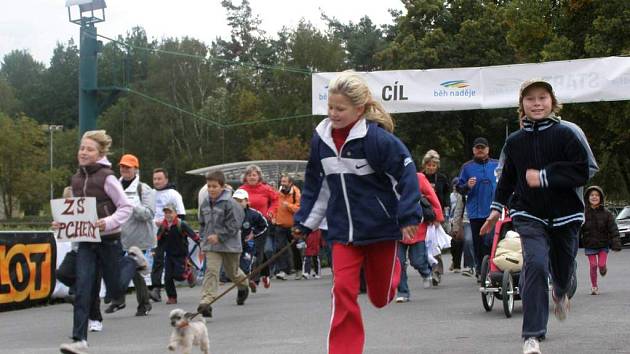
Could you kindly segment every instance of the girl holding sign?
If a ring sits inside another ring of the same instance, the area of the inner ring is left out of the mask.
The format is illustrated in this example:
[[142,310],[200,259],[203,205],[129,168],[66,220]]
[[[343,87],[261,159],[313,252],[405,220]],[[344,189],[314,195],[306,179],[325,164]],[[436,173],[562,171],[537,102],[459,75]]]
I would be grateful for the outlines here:
[[[120,228],[127,220],[132,212],[132,207],[125,194],[120,183],[111,169],[111,164],[106,157],[112,142],[111,137],[102,130],[84,132],[77,156],[79,164],[79,168],[76,174],[72,176],[71,184],[73,195],[77,197],[95,197],[98,218],[97,225],[100,231],[101,242],[80,242],[77,253],[76,282],[76,290],[74,308],[72,343],[65,343],[60,346],[61,353],[87,353],[88,348],[87,339],[87,328],[90,303],[95,295],[94,281],[98,267],[100,267],[109,295],[115,299],[121,296],[119,259],[123,252],[120,239]],[[53,221],[53,228],[58,228],[58,224]]]

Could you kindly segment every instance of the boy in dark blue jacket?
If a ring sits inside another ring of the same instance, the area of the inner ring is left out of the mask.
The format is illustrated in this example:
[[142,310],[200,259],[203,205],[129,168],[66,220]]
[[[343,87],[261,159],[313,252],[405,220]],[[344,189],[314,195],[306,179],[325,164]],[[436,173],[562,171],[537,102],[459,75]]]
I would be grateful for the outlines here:
[[578,234],[584,219],[584,205],[580,190],[589,180],[589,160],[585,140],[580,138],[573,129],[560,123],[560,117],[556,116],[561,107],[554,94],[552,86],[543,80],[533,79],[523,83],[520,90],[519,111],[524,116],[522,128],[509,136],[505,145],[505,164],[499,180],[491,212],[480,232],[489,232],[509,200],[510,214],[515,228],[521,238],[524,263],[520,278],[520,291],[523,303],[523,354],[541,353],[539,341],[546,336],[548,316],[548,277],[550,272],[553,283],[552,297],[554,302],[554,314],[559,321],[565,320],[570,307],[568,293],[578,247]]
[[[248,192],[243,189],[237,189],[232,196],[244,209],[244,218],[241,231],[243,246],[243,251],[240,258],[240,267],[244,273],[249,274],[252,270],[252,266],[254,259],[257,255],[254,240],[263,235],[267,232],[268,226],[266,219],[260,212],[250,207],[249,206],[249,197]],[[249,281],[250,290],[255,293],[257,288],[257,284],[252,278]],[[258,279],[258,274],[254,278]]]
[[168,204],[163,208],[164,218],[157,234],[158,246],[165,250],[165,287],[168,298],[165,304],[177,304],[177,294],[174,280],[181,281],[185,280],[189,277],[190,269],[187,263],[188,253],[188,238],[190,238],[195,242],[199,242],[199,236],[184,221],[179,219],[176,213],[176,208],[174,204]]

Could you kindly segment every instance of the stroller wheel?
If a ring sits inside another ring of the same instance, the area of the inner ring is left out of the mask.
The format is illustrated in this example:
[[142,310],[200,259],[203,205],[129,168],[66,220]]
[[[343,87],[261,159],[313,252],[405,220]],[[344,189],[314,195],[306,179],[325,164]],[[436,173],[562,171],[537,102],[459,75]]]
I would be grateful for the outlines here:
[[504,271],[503,276],[501,290],[503,303],[503,307],[506,317],[511,318],[514,306],[514,288],[512,274],[508,271]]
[[481,267],[480,277],[482,290],[480,288],[481,294],[482,302],[484,309],[488,312],[492,310],[494,303],[494,292],[488,291],[487,288],[492,285],[489,274],[489,256],[486,255],[483,259]]

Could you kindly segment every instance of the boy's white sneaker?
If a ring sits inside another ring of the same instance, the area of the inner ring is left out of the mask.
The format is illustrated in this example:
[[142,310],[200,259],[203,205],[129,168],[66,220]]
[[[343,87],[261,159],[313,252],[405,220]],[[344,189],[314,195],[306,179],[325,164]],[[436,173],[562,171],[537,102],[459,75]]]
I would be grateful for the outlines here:
[[541,354],[539,342],[538,338],[534,337],[529,337],[524,341],[523,348],[523,354]]
[[88,345],[86,340],[82,340],[80,341],[76,341],[71,343],[67,343],[61,344],[60,349],[61,353],[68,354],[88,354]]
[[554,303],[554,314],[556,318],[560,321],[565,321],[567,316],[570,309],[570,301],[566,293],[561,299],[557,299],[555,294],[552,290],[552,299]]
[[103,325],[101,321],[93,320],[88,320],[88,331],[93,332],[101,332],[103,328]]
[[432,276],[427,276],[429,277],[423,278],[422,283],[423,281],[423,287],[426,289],[428,289],[432,287]]

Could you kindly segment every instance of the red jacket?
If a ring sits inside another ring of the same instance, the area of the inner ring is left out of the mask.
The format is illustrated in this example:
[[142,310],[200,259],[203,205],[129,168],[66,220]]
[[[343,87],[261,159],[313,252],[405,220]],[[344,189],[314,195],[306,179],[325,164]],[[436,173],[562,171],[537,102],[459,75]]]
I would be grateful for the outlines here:
[[278,204],[278,192],[268,184],[264,183],[259,183],[255,185],[251,185],[246,183],[239,187],[239,188],[248,192],[249,198],[249,206],[258,211],[269,220],[271,220],[270,214],[274,214],[277,212]]
[[[438,198],[433,188],[430,183],[426,177],[423,173],[417,173],[418,183],[420,187],[420,191],[423,196],[427,198],[432,206],[436,216],[436,221],[440,223],[444,221],[444,217],[440,203]],[[425,240],[428,223],[424,222],[419,225],[419,226],[414,238],[410,241],[403,239],[402,243],[407,244],[414,244]]]

